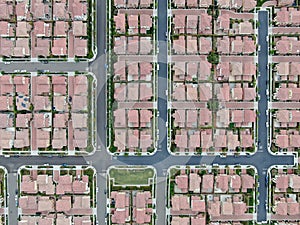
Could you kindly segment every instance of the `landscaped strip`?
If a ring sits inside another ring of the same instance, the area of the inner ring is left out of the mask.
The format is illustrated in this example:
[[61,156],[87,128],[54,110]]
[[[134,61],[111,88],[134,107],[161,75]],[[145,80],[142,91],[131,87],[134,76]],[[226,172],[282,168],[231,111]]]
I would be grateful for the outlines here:
[[1,166],[0,167],[0,224],[3,225],[7,225],[9,224],[7,212],[9,210],[8,201],[9,200],[8,189],[7,177],[8,173],[6,168]]

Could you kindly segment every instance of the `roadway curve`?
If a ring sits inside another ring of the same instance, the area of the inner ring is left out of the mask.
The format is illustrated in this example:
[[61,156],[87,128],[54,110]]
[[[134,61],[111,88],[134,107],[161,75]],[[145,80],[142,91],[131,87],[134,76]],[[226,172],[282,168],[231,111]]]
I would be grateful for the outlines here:
[[[166,224],[165,215],[165,198],[166,172],[169,167],[175,165],[186,165],[215,164],[232,165],[236,164],[245,165],[253,165],[258,169],[260,186],[259,187],[259,200],[261,204],[258,205],[258,221],[264,221],[266,218],[266,210],[264,205],[267,195],[267,191],[265,183],[265,171],[272,165],[294,165],[294,156],[274,156],[270,154],[267,149],[268,138],[266,125],[267,117],[266,113],[267,106],[266,85],[267,73],[266,69],[268,52],[266,38],[268,27],[268,16],[267,12],[259,11],[259,20],[261,25],[259,29],[259,42],[261,46],[261,51],[259,54],[259,70],[261,75],[258,81],[261,96],[258,109],[260,113],[259,117],[258,136],[263,150],[251,156],[228,157],[224,158],[216,157],[204,157],[194,156],[190,157],[182,156],[173,156],[168,153],[167,148],[167,131],[165,125],[165,121],[167,121],[167,102],[165,94],[167,89],[167,54],[168,52],[165,40],[165,35],[167,31],[167,0],[158,0],[158,37],[160,50],[158,57],[159,64],[158,83],[158,108],[160,112],[159,121],[159,142],[162,149],[152,156],[134,157],[124,156],[112,157],[106,150],[106,103],[106,71],[105,67],[106,57],[105,53],[106,45],[106,0],[98,0],[97,5],[97,46],[98,54],[94,62],[88,63],[83,62],[79,63],[66,63],[52,62],[48,64],[34,63],[12,63],[8,66],[0,62],[0,70],[7,72],[11,72],[17,69],[25,69],[28,71],[35,71],[39,69],[59,72],[64,71],[84,71],[88,69],[95,74],[98,80],[97,116],[98,142],[98,148],[94,155],[83,157],[46,157],[42,156],[30,157],[22,157],[0,158],[0,164],[6,167],[11,175],[14,174],[21,165],[39,165],[47,163],[57,165],[64,163],[71,165],[92,165],[97,169],[99,192],[97,197],[98,203],[98,214],[99,224],[105,224],[106,208],[106,196],[104,192],[106,188],[105,173],[108,167],[115,165],[151,165],[156,168],[158,177],[157,194],[157,211],[158,217],[157,225]],[[9,214],[10,220],[10,224],[17,224],[17,215]],[[10,187],[9,192],[12,199],[15,193],[14,189]],[[15,179],[10,179],[11,186],[16,187],[13,183]],[[11,203],[14,201],[10,201],[10,207],[16,207]]]

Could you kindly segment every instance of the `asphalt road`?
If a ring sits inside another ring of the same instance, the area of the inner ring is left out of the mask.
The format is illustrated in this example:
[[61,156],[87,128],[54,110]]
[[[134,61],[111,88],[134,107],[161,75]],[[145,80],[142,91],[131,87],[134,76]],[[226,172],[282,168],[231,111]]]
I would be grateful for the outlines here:
[[106,15],[107,17],[106,10],[106,0],[97,0],[97,22],[96,20],[97,26],[97,37],[96,41],[97,49],[98,54],[93,62],[89,63],[89,70],[94,73],[97,79],[97,137],[98,149],[106,149],[106,119],[107,121],[106,112],[107,112],[106,105],[106,93],[107,95],[106,86],[107,82],[106,75],[106,51],[107,47],[106,40]]
[[12,200],[8,201],[13,212],[9,215],[11,219],[16,212],[14,197],[16,182],[12,175],[20,166],[29,164],[39,165],[47,163],[55,165],[66,163],[70,165],[91,165],[95,167],[98,173],[98,181],[99,191],[97,195],[98,201],[98,216],[99,224],[105,224],[106,206],[105,201],[106,197],[104,193],[106,188],[105,175],[107,168],[113,165],[151,165],[155,167],[157,171],[158,182],[157,189],[157,211],[158,225],[165,224],[165,190],[166,172],[169,167],[175,165],[186,165],[215,164],[233,165],[237,164],[246,165],[254,165],[258,170],[259,180],[260,184],[259,189],[260,194],[259,197],[260,205],[258,205],[258,221],[264,221],[266,218],[266,211],[264,207],[264,203],[267,196],[264,173],[268,167],[275,164],[282,165],[288,164],[293,166],[294,160],[293,156],[289,156],[281,157],[270,155],[267,150],[268,136],[266,124],[267,118],[266,112],[267,104],[266,88],[267,72],[266,68],[268,51],[266,41],[268,17],[267,12],[260,12],[259,15],[260,26],[259,31],[259,42],[261,46],[261,51],[259,54],[259,70],[261,75],[258,81],[260,98],[258,110],[260,111],[258,130],[259,144],[262,148],[257,153],[252,156],[226,157],[227,158],[213,157],[200,157],[170,156],[167,150],[167,131],[165,123],[167,120],[167,99],[166,92],[168,83],[167,52],[166,36],[167,28],[167,0],[158,0],[158,29],[159,51],[158,60],[159,64],[158,81],[158,99],[159,121],[158,125],[159,131],[159,144],[162,148],[155,155],[147,157],[113,157],[108,154],[106,150],[106,73],[105,65],[106,59],[106,23],[105,0],[98,0],[97,5],[97,44],[98,54],[95,60],[91,63],[82,63],[52,62],[48,64],[34,63],[12,63],[8,65],[0,63],[0,70],[8,72],[12,72],[15,70],[25,70],[29,71],[44,70],[48,70],[56,72],[67,71],[84,71],[88,69],[96,75],[98,81],[97,94],[97,136],[98,148],[94,155],[85,157],[33,157],[22,157],[0,158],[0,164],[6,167],[11,175],[8,181],[11,187],[10,191]]
[[[9,173],[7,177],[8,179],[8,183],[9,185],[7,190],[9,194],[8,201],[8,207],[9,205],[8,212],[8,216],[9,224],[18,224],[17,219],[18,221],[18,210],[16,206],[16,200],[15,198],[16,194],[16,190],[18,190],[17,179],[17,174],[15,173]],[[12,206],[14,207],[11,207]]]
[[[266,91],[268,87],[267,83],[268,79],[268,44],[266,38],[268,35],[268,11],[259,11],[258,17],[260,24],[258,32],[258,42],[260,46],[260,50],[258,54],[259,70],[260,75],[258,78],[258,85],[260,98],[258,104],[259,117],[258,118],[258,148],[262,149],[263,153],[268,154],[268,131],[266,123],[268,123],[267,112],[268,100],[268,96],[266,95]],[[259,200],[260,204],[258,206],[258,221],[266,221],[266,212],[265,203],[267,196],[267,190],[266,186],[265,175],[261,174],[259,178],[260,185],[259,190]],[[257,169],[262,173],[262,167],[266,167],[264,163]],[[264,154],[261,155],[264,156]]]

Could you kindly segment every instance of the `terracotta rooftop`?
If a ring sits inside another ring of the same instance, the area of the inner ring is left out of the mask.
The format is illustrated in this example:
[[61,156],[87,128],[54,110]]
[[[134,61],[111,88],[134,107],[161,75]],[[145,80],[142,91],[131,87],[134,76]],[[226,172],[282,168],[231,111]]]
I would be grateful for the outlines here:
[[32,116],[32,115],[28,113],[26,114],[17,114],[16,123],[16,127],[20,127],[24,128],[29,127],[29,121],[31,120]]
[[203,174],[202,180],[203,178],[202,183],[202,192],[205,193],[211,193],[213,192],[214,182],[214,176],[209,174],[205,174],[204,176]]
[[177,185],[177,186],[181,193],[187,193],[188,189],[188,175],[178,175],[180,176],[176,176],[175,181],[175,182]]

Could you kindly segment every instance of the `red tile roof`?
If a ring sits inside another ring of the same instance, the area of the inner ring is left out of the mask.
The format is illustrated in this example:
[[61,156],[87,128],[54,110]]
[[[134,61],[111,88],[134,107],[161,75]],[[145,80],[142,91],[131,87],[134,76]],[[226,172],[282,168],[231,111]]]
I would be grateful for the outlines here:
[[189,191],[196,193],[200,193],[201,177],[196,173],[190,173],[189,176]]
[[289,176],[287,175],[278,175],[275,179],[276,186],[276,190],[278,190],[280,192],[286,192],[287,187],[288,189]]
[[78,37],[87,36],[87,23],[86,23],[82,21],[73,21],[72,26],[73,24],[73,32],[74,36],[80,36]]
[[187,193],[188,189],[188,176],[186,175],[178,175],[177,177],[176,175],[175,182],[176,183],[178,188],[181,192],[182,193]]
[[67,36],[67,32],[69,28],[68,22],[62,21],[55,21],[54,26],[54,36],[57,37],[65,37]]
[[66,55],[67,53],[67,39],[65,38],[57,38],[53,40],[52,53],[54,55],[59,56]]
[[218,188],[220,192],[226,193],[228,190],[229,179],[227,178],[229,178],[228,175],[223,174],[221,175],[216,176],[216,185],[215,183],[217,190]]
[[117,32],[121,33],[125,33],[125,14],[118,13],[118,15],[114,16],[114,20],[116,27]]
[[190,204],[189,197],[185,195],[174,195],[171,200],[172,210],[173,211],[177,211],[190,209]]
[[206,204],[204,199],[202,199],[198,196],[191,196],[191,208],[193,212],[206,212]]
[[214,176],[210,174],[205,174],[204,176],[203,174],[202,180],[203,178],[202,183],[202,192],[205,193],[211,193],[213,192],[214,182]]

